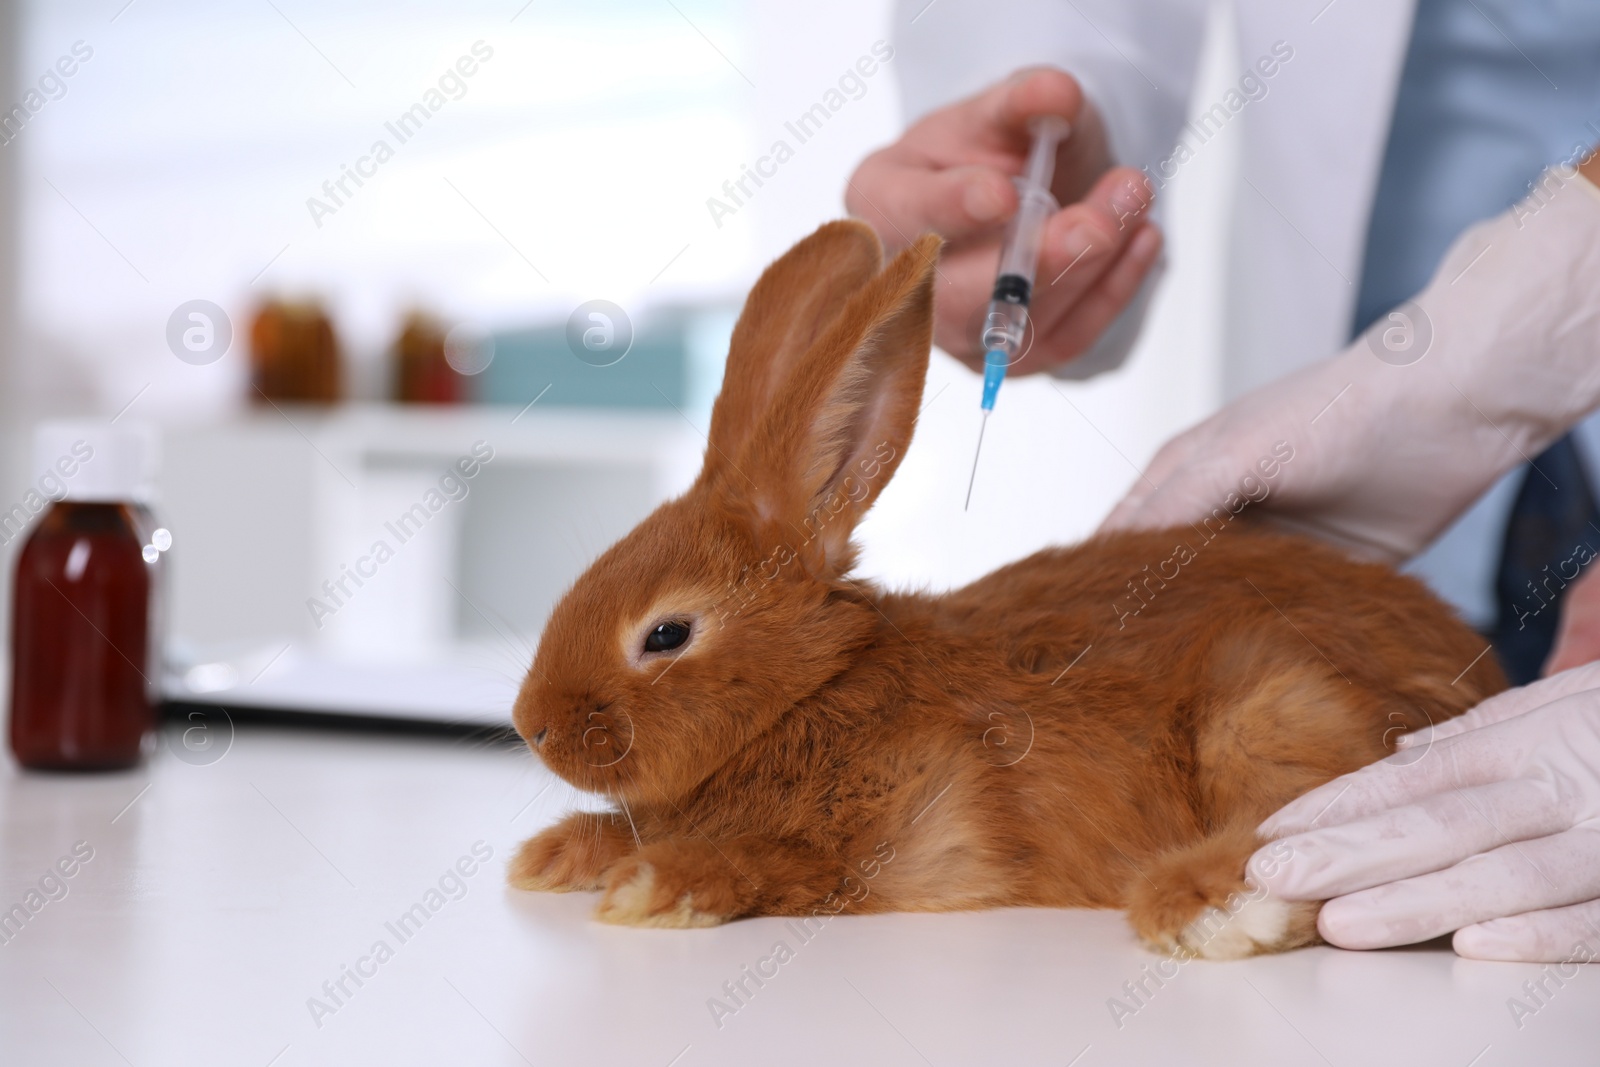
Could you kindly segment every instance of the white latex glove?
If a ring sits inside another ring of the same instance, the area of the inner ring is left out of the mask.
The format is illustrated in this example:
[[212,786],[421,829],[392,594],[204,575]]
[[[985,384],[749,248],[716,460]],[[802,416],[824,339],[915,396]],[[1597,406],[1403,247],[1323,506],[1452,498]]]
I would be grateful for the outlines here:
[[1310,791],[1267,820],[1259,831],[1278,840],[1251,858],[1252,876],[1286,900],[1325,900],[1318,929],[1331,944],[1361,950],[1413,943],[1453,931],[1456,953],[1471,958],[1539,962],[1587,962],[1600,956],[1600,664],[1591,664],[1491,698],[1457,719],[1405,736],[1397,754]]
[[[1550,170],[1532,195],[1513,210],[1470,229],[1456,242],[1408,316],[1416,329],[1409,349],[1400,320],[1383,320],[1343,353],[1247,395],[1162,448],[1144,475],[1105,521],[1102,530],[1193,524],[1250,496],[1277,521],[1369,556],[1399,561],[1417,553],[1505,471],[1537,453],[1600,403],[1600,190],[1574,171]],[[1390,341],[1381,360],[1368,340],[1373,336]],[[1293,450],[1293,459],[1280,464],[1281,442]]]

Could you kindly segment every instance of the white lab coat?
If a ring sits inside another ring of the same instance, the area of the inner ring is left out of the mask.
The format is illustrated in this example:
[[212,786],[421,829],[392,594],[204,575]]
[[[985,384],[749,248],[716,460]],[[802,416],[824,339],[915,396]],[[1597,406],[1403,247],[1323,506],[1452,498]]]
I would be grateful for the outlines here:
[[[1348,343],[1371,210],[1412,23],[1414,0],[1236,0],[1234,20],[1241,71],[1285,42],[1294,57],[1266,82],[1268,93],[1231,116],[1241,135],[1239,183],[1233,214],[1224,344],[1223,391],[1229,398],[1334,352]],[[895,15],[896,61],[909,121],[932,109],[973,93],[1028,64],[1050,64],[1075,74],[1105,117],[1117,161],[1137,167],[1170,158],[1186,117],[1206,18],[1205,0],[933,0],[901,0]],[[1133,331],[1123,331],[1115,348],[1131,345]]]

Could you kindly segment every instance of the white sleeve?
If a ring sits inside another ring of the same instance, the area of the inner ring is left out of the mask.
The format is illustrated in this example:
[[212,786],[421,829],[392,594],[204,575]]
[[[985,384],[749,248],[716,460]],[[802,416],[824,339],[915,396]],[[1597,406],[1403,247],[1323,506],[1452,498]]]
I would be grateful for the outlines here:
[[1076,77],[1105,119],[1113,156],[1120,163],[1136,167],[1152,165],[1170,155],[1185,117],[1207,15],[1203,0],[897,0],[893,17],[894,64],[907,125],[932,110],[974,94],[1028,65],[1058,66]]
[[[1205,27],[1206,3],[1196,0],[897,0],[893,20],[896,71],[907,125],[932,110],[970,96],[1027,66],[1052,65],[1074,74],[1105,121],[1112,155],[1118,163],[1141,168],[1153,167],[1171,154],[1185,119]],[[1137,296],[1088,351],[1051,371],[1055,377],[1080,380],[1120,367],[1136,342],[1161,271],[1158,265],[1146,279]]]

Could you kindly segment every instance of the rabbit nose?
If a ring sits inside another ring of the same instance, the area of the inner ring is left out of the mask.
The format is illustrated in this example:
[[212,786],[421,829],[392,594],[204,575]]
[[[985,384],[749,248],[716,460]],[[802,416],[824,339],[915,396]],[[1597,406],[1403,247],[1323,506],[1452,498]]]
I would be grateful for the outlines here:
[[534,735],[533,743],[535,747],[542,746],[546,738],[548,732],[547,728],[542,728]]

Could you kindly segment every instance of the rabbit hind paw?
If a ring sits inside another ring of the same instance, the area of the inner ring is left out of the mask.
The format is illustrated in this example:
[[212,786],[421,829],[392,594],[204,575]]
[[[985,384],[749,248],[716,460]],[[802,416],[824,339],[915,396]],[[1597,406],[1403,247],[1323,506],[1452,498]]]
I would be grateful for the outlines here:
[[1128,917],[1136,932],[1151,948],[1186,958],[1237,959],[1320,943],[1316,925],[1322,902],[1290,902],[1269,895],[1265,889],[1249,884],[1244,877],[1245,864],[1258,842],[1252,832],[1232,832],[1160,855],[1131,881],[1128,893]]

